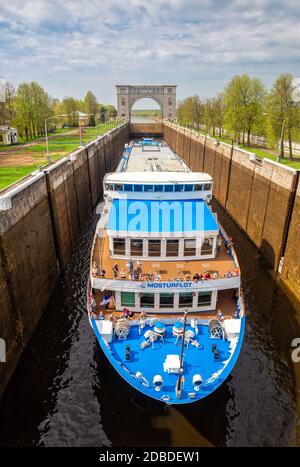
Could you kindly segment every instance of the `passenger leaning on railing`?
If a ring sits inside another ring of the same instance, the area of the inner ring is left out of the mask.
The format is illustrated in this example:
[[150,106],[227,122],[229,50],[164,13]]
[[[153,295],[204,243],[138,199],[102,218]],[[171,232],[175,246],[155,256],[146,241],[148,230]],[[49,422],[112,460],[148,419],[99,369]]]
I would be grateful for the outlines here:
[[99,269],[96,262],[94,260],[92,268],[92,272],[91,270],[93,276],[95,276],[99,275]]
[[117,278],[118,277],[119,269],[119,265],[116,263],[114,264],[112,269],[114,278]]
[[121,272],[120,277],[122,279],[126,279],[126,271],[124,267]]

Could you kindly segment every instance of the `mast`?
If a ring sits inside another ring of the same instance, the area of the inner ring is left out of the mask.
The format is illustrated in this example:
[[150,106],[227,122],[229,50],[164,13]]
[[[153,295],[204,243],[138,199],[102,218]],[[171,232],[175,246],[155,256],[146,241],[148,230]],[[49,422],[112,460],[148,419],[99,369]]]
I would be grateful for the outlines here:
[[186,307],[184,315],[183,327],[182,342],[180,358],[180,365],[178,378],[176,384],[176,398],[181,399],[182,392],[183,378],[183,358],[184,350],[185,336],[187,317],[188,311]]

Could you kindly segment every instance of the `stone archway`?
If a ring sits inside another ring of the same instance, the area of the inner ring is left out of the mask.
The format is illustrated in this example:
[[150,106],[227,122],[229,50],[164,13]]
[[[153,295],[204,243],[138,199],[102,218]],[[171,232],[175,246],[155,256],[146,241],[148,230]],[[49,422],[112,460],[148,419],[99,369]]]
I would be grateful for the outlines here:
[[138,85],[134,86],[128,85],[117,85],[117,108],[118,118],[125,118],[126,120],[130,120],[130,113],[133,106],[136,101],[143,98],[150,98],[156,101],[160,105],[163,119],[176,119],[176,85]]

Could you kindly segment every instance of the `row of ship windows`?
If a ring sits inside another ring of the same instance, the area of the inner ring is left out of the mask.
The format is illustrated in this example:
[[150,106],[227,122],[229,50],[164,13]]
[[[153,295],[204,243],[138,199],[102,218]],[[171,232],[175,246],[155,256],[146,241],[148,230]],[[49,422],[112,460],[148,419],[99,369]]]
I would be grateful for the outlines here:
[[104,186],[106,190],[120,191],[133,192],[181,192],[204,191],[210,191],[212,187],[211,183],[203,184],[191,184],[185,185],[181,184],[169,185],[145,185],[139,184],[141,185],[127,184],[114,184],[108,183]]
[[[179,293],[179,299],[178,304],[179,308],[193,308],[193,300],[195,292],[186,292],[184,293]],[[139,293],[140,301],[140,308],[155,308],[155,293]],[[174,308],[174,293],[159,293],[159,308]],[[121,292],[121,307],[135,307],[135,292]],[[201,307],[204,306],[210,306],[212,299],[212,291],[205,291],[203,292],[198,292],[197,302],[197,306]]]
[[[143,239],[130,239],[130,252],[129,256],[135,256],[142,257],[144,252],[144,244]],[[166,239],[166,257],[174,257],[179,256],[179,239]],[[148,239],[148,257],[161,257],[161,240],[153,239]],[[113,255],[126,255],[126,245],[125,238],[113,238]],[[196,256],[196,239],[184,239],[183,254],[185,256]],[[201,246],[201,255],[209,255],[213,253],[213,237],[205,238]]]

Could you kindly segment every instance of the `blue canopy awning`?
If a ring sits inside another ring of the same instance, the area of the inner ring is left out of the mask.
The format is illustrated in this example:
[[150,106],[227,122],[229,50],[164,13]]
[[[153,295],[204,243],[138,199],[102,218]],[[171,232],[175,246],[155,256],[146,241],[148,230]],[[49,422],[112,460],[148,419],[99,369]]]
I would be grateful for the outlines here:
[[218,226],[214,216],[205,202],[201,200],[154,200],[114,199],[112,205],[109,217],[108,230],[119,232],[121,231],[128,232],[166,233],[203,232],[218,232]]

